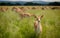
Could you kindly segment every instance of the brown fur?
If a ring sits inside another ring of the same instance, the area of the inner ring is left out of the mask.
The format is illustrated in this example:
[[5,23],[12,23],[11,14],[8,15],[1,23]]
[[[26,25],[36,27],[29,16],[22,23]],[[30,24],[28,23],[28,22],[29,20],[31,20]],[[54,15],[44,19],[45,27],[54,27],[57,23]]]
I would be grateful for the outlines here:
[[39,25],[40,22],[40,32],[42,32],[42,26],[39,19],[42,19],[43,15],[41,16],[34,16],[36,19],[34,23],[35,32],[36,30],[38,33],[37,29]]
[[0,11],[4,12],[8,10],[8,8],[6,7],[2,7],[1,6]]

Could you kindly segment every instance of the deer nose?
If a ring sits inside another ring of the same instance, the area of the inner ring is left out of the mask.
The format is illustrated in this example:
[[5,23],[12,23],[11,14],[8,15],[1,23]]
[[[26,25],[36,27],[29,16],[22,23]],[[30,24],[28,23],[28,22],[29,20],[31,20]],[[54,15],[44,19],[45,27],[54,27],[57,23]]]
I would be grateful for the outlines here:
[[38,22],[40,22],[39,20]]

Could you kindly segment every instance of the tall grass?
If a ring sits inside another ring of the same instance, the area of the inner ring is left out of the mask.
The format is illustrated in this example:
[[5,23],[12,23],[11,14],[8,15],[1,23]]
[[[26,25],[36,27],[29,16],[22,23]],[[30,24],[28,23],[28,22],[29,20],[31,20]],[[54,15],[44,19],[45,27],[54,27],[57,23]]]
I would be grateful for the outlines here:
[[[8,11],[4,12],[0,12],[0,38],[35,38],[34,25],[34,20],[36,20],[32,17],[25,18],[21,19],[18,13],[15,12],[9,9]],[[60,38],[60,10],[29,10],[25,12],[27,12],[34,13],[32,14],[38,15],[42,15],[43,13],[44,16],[41,21],[43,30],[39,37],[40,38]],[[36,38],[37,38],[37,37],[36,36]]]

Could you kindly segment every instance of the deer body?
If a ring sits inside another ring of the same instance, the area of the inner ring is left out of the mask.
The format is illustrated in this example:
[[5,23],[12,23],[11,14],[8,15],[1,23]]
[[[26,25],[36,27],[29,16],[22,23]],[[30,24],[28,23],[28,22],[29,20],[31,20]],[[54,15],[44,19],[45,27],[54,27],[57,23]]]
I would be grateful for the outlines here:
[[37,19],[34,24],[35,30],[35,31],[38,35],[41,31],[42,33],[42,28],[41,24]]
[[36,19],[34,23],[34,26],[36,34],[40,34],[42,31],[41,19],[43,16],[35,16]]
[[1,7],[0,10],[0,11],[4,12],[8,10],[9,9],[5,7]]
[[21,9],[17,7],[13,7],[12,11],[13,10],[14,10],[18,13],[20,13],[18,14],[22,17],[20,18],[29,17],[33,16],[33,14],[27,13],[22,10]]

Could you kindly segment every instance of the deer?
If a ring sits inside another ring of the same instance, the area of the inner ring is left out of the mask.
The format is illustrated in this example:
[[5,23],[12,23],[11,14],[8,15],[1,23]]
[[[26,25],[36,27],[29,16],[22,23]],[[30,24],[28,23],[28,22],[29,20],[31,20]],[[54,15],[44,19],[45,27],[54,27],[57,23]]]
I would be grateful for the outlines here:
[[31,17],[35,15],[34,14],[28,13],[21,13],[19,14],[22,19],[27,17]]
[[16,12],[24,12],[22,10],[17,7],[13,7],[12,10]]
[[9,9],[5,7],[1,7],[0,10],[3,12],[7,11]]
[[42,31],[41,19],[42,19],[43,15],[39,16],[34,15],[34,18],[36,18],[34,22],[34,27],[36,36],[37,35],[39,35]]
[[17,7],[13,7],[12,10],[16,11],[20,16],[22,18],[29,17],[33,16],[33,14],[25,12],[19,8]]

